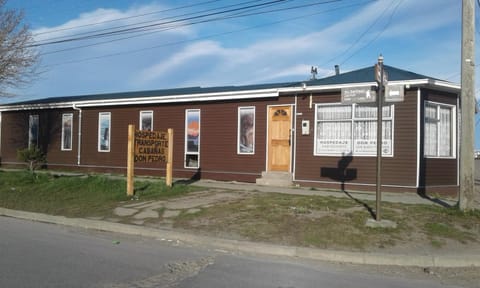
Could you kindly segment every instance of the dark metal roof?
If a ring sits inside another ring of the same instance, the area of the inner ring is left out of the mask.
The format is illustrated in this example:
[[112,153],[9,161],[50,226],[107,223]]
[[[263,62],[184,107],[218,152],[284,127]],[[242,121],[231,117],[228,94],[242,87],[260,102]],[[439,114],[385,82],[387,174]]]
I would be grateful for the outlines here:
[[[307,83],[310,85],[336,85],[343,84],[358,83],[375,82],[375,70],[374,66],[364,68],[336,75],[315,80],[311,80]],[[408,71],[396,68],[391,66],[385,65],[383,69],[387,72],[389,81],[403,81],[423,79],[427,79],[438,80],[438,79]]]
[[98,94],[52,97],[5,104],[7,105],[18,105],[41,104],[56,103],[77,102],[93,100],[101,100],[124,99],[136,98],[169,96],[182,95],[190,95],[210,93],[214,93],[256,90],[281,88],[282,87],[288,87],[294,82],[290,82],[286,83],[282,83],[260,84],[256,85],[234,86],[201,87],[191,87],[167,89],[124,92]]
[[[237,86],[201,87],[192,87],[169,89],[141,91],[126,92],[99,94],[72,96],[46,98],[6,104],[0,106],[27,105],[58,103],[64,103],[84,101],[94,101],[137,98],[183,95],[192,95],[210,93],[230,92],[256,90],[271,89],[300,86],[303,82],[310,86],[334,85],[356,83],[374,82],[374,66],[364,68],[319,79],[303,81],[265,84]],[[437,79],[427,76],[385,65],[385,71],[387,71],[389,81],[402,81],[424,79],[428,79],[437,80]]]

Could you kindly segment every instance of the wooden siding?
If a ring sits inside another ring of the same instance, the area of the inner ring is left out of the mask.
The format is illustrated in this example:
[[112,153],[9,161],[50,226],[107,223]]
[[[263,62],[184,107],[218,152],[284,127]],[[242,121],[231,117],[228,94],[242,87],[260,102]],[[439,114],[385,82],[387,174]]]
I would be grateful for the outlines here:
[[7,164],[19,163],[16,157],[17,149],[22,149],[28,147],[28,139],[29,115],[34,114],[36,112],[24,111],[19,112],[2,112],[2,129],[1,146],[2,164],[9,163]]
[[[28,143],[29,115],[39,115],[39,148],[47,154],[47,166],[71,166],[76,165],[77,153],[77,148],[78,118],[77,113],[72,110],[64,109],[58,110],[38,110],[15,112],[2,112],[2,163],[8,163],[12,164],[19,163],[16,157],[17,150],[28,147]],[[72,141],[72,151],[61,151],[62,116],[65,112],[74,114],[73,120]]]
[[[167,104],[82,108],[81,166],[77,166],[78,140],[78,111],[70,109],[56,109],[9,112],[2,112],[2,131],[1,148],[2,164],[18,164],[16,150],[28,146],[28,115],[39,114],[40,145],[47,153],[48,168],[65,169],[81,169],[90,171],[122,173],[126,172],[127,127],[130,123],[138,127],[140,111],[146,110],[153,111],[153,126],[155,130],[174,129],[174,154],[173,177],[190,178],[197,177],[217,180],[254,182],[266,168],[267,111],[269,105],[294,105],[292,113],[295,126],[295,140],[292,144],[294,156],[295,180],[301,185],[340,189],[375,190],[376,157],[368,156],[339,157],[335,156],[314,156],[315,103],[340,103],[340,92],[312,94],[312,108],[310,108],[310,94],[300,95],[285,95],[281,97],[239,101],[225,101]],[[382,182],[388,191],[406,191],[408,186],[416,192],[417,176],[417,88],[406,91],[405,101],[394,105],[394,132],[393,157],[383,157]],[[424,159],[422,148],[420,166],[420,186],[433,187],[440,191],[453,186],[456,190],[457,176],[457,159]],[[200,169],[184,168],[185,115],[186,109],[200,109]],[[255,106],[255,153],[251,155],[237,155],[238,107]],[[111,127],[110,152],[98,152],[98,118],[100,112],[111,112]],[[74,113],[72,151],[61,151],[61,125],[63,113]],[[456,105],[456,94],[422,90],[421,122],[423,119],[423,100],[426,100]],[[165,163],[156,163],[136,163],[135,168],[137,175],[165,176]],[[310,120],[310,135],[302,135],[301,120]],[[423,135],[419,141],[423,148]],[[420,130],[423,134],[423,122]]]
[[[100,107],[83,109],[81,166],[89,170],[124,173],[126,168],[126,150],[127,128],[130,123],[138,126],[140,110],[153,110],[153,124],[154,130],[174,129],[174,160],[173,164],[174,176],[183,178],[198,177],[211,179],[253,182],[258,178],[265,169],[266,157],[265,159],[266,113],[268,105],[291,104],[292,98],[282,97],[278,99],[268,99],[253,101],[228,101],[201,103],[139,106],[127,107]],[[186,109],[200,109],[200,169],[184,168],[185,114]],[[255,153],[251,155],[237,155],[238,107],[244,107],[251,106],[255,107]],[[111,127],[110,152],[98,152],[98,116],[100,112],[111,112]],[[153,163],[135,163],[136,174],[165,176],[165,164],[160,162]]]
[[[331,187],[342,188],[342,182],[359,190],[372,190],[372,185],[376,184],[376,157],[360,156],[347,157],[331,156],[314,156],[315,122],[315,103],[339,103],[341,99],[340,93],[312,94],[312,108],[309,107],[310,95],[298,95],[297,105],[296,150],[296,169],[295,178],[301,183],[323,183],[328,182]],[[382,163],[382,184],[386,185],[415,187],[416,183],[416,116],[417,90],[406,91],[405,102],[394,104],[394,134],[393,157],[384,157]],[[310,120],[310,135],[301,135],[301,120]],[[348,169],[344,173],[342,166]]]
[[[423,151],[423,136],[421,141],[421,147],[420,180],[419,187],[438,186],[457,186],[458,180],[457,174],[458,168],[458,161],[456,157],[451,159],[441,158],[425,158]],[[457,95],[455,94],[430,90],[425,89],[422,91],[421,118],[422,123],[421,127],[423,135],[424,107],[425,101],[429,101],[457,106]],[[460,132],[456,128],[457,136],[458,137]],[[458,148],[455,155],[458,157]],[[457,120],[457,126],[458,128],[458,118]],[[457,108],[457,114],[458,112],[458,106]]]

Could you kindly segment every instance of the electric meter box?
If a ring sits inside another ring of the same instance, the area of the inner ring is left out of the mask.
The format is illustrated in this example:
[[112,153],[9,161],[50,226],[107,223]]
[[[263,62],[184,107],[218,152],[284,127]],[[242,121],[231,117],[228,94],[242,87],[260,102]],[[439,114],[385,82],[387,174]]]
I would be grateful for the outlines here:
[[302,120],[302,135],[309,135],[310,133],[310,121],[308,120]]

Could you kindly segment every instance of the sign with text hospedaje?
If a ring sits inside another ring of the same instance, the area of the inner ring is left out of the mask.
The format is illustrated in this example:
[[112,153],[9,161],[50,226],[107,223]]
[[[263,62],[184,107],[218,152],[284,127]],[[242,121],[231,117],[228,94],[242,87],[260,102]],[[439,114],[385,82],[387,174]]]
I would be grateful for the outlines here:
[[166,185],[170,187],[172,186],[172,171],[173,149],[173,129],[169,129],[165,131],[135,130],[135,125],[128,125],[128,142],[127,173],[127,195],[133,196],[134,192],[133,177],[134,179],[134,163],[137,162],[148,163],[160,161],[166,163]]
[[163,162],[167,162],[168,152],[168,132],[159,131],[139,130],[135,130],[134,149],[134,162],[141,162],[146,163],[159,161]]

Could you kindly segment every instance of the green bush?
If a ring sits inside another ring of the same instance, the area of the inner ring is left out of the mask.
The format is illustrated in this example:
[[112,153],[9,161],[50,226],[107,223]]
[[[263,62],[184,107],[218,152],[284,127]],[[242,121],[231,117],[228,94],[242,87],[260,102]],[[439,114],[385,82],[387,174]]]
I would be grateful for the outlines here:
[[33,146],[31,147],[17,150],[17,159],[20,161],[25,162],[30,172],[34,173],[35,170],[43,165],[46,161],[46,157],[45,154],[37,147]]

